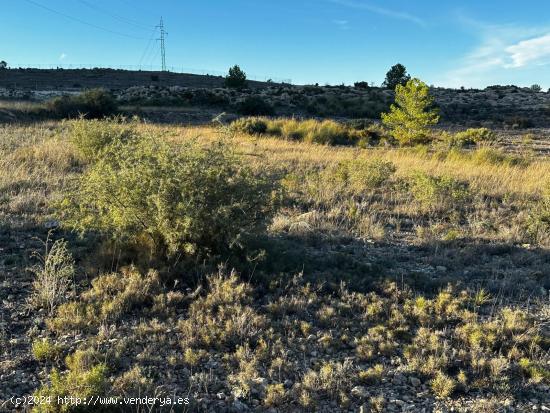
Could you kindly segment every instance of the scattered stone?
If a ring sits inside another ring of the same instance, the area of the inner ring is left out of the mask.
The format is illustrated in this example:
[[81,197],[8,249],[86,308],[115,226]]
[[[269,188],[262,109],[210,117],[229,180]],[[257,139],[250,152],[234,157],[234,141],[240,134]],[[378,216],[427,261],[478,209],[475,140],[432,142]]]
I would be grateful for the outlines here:
[[364,386],[356,386],[351,389],[351,394],[356,397],[363,398],[367,398],[369,395],[367,388]]
[[412,386],[416,387],[420,387],[422,383],[421,380],[416,377],[412,376],[409,379],[410,382]]

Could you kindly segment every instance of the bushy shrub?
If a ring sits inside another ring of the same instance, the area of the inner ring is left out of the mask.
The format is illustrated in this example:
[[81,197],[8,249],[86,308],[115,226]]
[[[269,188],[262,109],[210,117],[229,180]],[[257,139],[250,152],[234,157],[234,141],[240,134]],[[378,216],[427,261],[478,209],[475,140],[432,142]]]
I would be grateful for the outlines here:
[[465,131],[459,132],[451,136],[452,141],[451,142],[453,147],[463,147],[468,145],[479,144],[493,143],[496,139],[496,134],[488,128],[472,128]]
[[452,209],[456,209],[463,205],[469,196],[469,190],[468,185],[449,176],[435,176],[429,175],[423,172],[418,172],[412,176],[410,189],[415,199],[421,206],[424,210]]
[[101,151],[108,145],[117,140],[123,142],[136,135],[134,128],[136,126],[129,123],[123,118],[117,118],[102,120],[92,119],[94,120],[87,120],[81,117],[80,119],[70,121],[69,126],[69,132],[71,141],[87,159],[92,159],[97,158]]
[[348,173],[350,185],[356,190],[365,190],[377,188],[383,185],[392,175],[396,171],[396,167],[392,162],[377,159],[369,161],[355,160],[350,162],[348,165]]
[[74,118],[79,116],[83,116],[87,118],[100,118],[112,115],[117,111],[118,107],[115,99],[110,93],[103,89],[91,89],[78,95],[64,96],[57,97],[47,102],[47,108],[56,115],[65,118]]
[[257,135],[266,134],[267,130],[268,123],[266,119],[252,117],[250,118],[241,118],[231,123],[231,129],[237,132],[253,135]]
[[379,159],[369,160],[358,159],[344,162],[337,165],[335,169],[328,169],[321,173],[320,185],[324,186],[336,184],[344,187],[345,192],[350,192],[354,194],[358,194],[375,189],[383,185],[397,169],[393,163]]
[[53,369],[50,375],[50,384],[42,387],[33,394],[38,398],[51,398],[51,403],[37,403],[33,409],[33,413],[52,413],[73,411],[76,407],[68,403],[62,404],[58,402],[58,398],[71,397],[86,400],[88,397],[105,395],[108,389],[109,381],[107,374],[107,368],[105,364],[98,361],[100,356],[92,350],[77,350],[74,354],[67,356],[66,363],[68,370],[65,374]]
[[34,357],[37,361],[42,361],[53,360],[57,358],[61,352],[61,347],[55,344],[50,340],[46,338],[33,341],[32,346],[32,353]]
[[239,103],[236,108],[238,113],[242,115],[251,116],[270,116],[275,114],[275,111],[272,105],[262,98],[258,96],[249,96]]
[[240,246],[243,236],[260,228],[269,214],[272,186],[267,179],[252,173],[238,158],[229,144],[218,142],[206,147],[193,140],[174,148],[153,136],[134,136],[125,142],[117,139],[105,148],[99,160],[80,178],[68,197],[59,204],[65,225],[82,232],[96,230],[121,241],[129,241],[149,244],[152,255],[158,258],[164,256],[206,254],[219,254]]
[[353,133],[343,125],[335,121],[329,120],[319,121],[311,119],[302,121],[291,119],[283,121],[281,129],[281,133],[283,138],[291,140],[300,140],[311,143],[335,145],[343,145],[352,144],[355,137],[359,135]]
[[454,390],[456,386],[456,382],[450,377],[443,373],[439,372],[431,382],[431,388],[435,395],[439,398],[447,398],[451,395]]

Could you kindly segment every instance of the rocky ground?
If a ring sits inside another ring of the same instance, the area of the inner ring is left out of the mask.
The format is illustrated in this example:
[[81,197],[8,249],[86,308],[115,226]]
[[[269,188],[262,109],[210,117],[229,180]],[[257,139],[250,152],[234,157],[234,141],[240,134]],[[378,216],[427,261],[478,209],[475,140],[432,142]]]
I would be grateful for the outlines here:
[[[278,212],[260,244],[265,256],[251,258],[238,275],[223,267],[218,279],[214,270],[200,264],[176,277],[166,278],[119,268],[115,252],[104,252],[93,236],[85,239],[59,229],[59,222],[50,215],[50,201],[64,192],[67,183],[85,167],[68,138],[66,123],[49,122],[43,124],[2,126],[0,137],[0,379],[0,411],[29,411],[29,406],[13,406],[10,397],[28,395],[51,382],[54,368],[67,375],[66,355],[93,350],[95,359],[108,365],[108,380],[116,394],[176,395],[189,398],[193,403],[182,411],[225,412],[453,412],[513,412],[550,411],[550,306],[550,253],[543,233],[538,241],[528,239],[522,226],[536,208],[546,206],[540,192],[547,177],[548,130],[506,130],[497,142],[508,151],[526,154],[526,165],[510,165],[501,160],[477,161],[468,158],[469,148],[458,158],[440,158],[411,149],[339,148],[242,136],[231,137],[256,169],[272,169],[285,177],[290,205]],[[66,238],[77,264],[74,286],[64,299],[93,308],[122,302],[113,318],[81,320],[32,306],[34,266],[50,229],[55,239]],[[316,182],[315,173],[331,170],[329,165],[358,158],[369,160],[371,155],[393,160],[399,172],[366,194],[363,188],[343,196],[330,192],[331,174]],[[410,172],[420,168],[450,174],[471,186],[472,198],[446,204],[446,211],[423,210],[410,192]],[[152,132],[177,143],[196,136],[220,140],[220,129],[179,128],[169,124],[209,122],[220,108],[192,109],[176,106],[172,109],[149,107],[147,115],[165,122]],[[139,88],[122,91],[117,97],[128,107],[160,99],[227,99],[232,106],[249,93],[221,89]],[[278,109],[299,110],[287,102],[340,93],[337,88],[288,88],[279,86],[262,90],[260,96]],[[91,283],[110,271],[124,278],[126,271],[135,275],[113,292]],[[529,109],[543,110],[545,94],[522,90],[515,92]],[[464,91],[463,102],[498,99],[498,91]],[[47,357],[38,357],[32,346],[45,340],[54,344]],[[346,90],[352,97],[390,95],[382,90],[364,91]],[[514,108],[514,100],[503,96],[503,106]],[[438,385],[438,370],[446,373]],[[443,102],[445,91],[435,91]]]

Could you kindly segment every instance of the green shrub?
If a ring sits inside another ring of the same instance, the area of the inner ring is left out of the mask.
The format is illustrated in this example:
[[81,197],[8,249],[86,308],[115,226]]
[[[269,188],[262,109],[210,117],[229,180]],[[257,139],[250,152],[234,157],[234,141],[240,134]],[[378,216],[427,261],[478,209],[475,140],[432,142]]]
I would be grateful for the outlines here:
[[80,119],[70,121],[69,126],[69,132],[71,141],[87,159],[92,159],[97,158],[101,151],[115,140],[125,141],[136,135],[134,129],[134,125],[126,122],[124,118],[118,118],[102,120],[92,119],[94,120],[87,120],[81,117]]
[[249,116],[270,116],[275,114],[275,111],[272,105],[259,96],[249,96],[237,105],[236,109],[239,114]]
[[68,403],[64,404],[58,403],[58,398],[70,397],[77,398],[86,399],[93,396],[101,396],[106,394],[109,384],[106,364],[97,361],[100,356],[92,350],[77,350],[74,354],[67,356],[66,363],[68,370],[66,373],[61,373],[54,369],[50,372],[50,384],[43,386],[34,393],[34,397],[41,398],[51,399],[51,403],[40,403],[35,405],[32,412],[39,413],[52,413],[73,411],[78,409]]
[[251,135],[259,135],[267,133],[268,120],[261,118],[251,117],[249,118],[241,118],[236,120],[231,123],[231,129],[235,131]]
[[103,89],[91,89],[78,95],[64,96],[57,97],[47,102],[47,108],[56,115],[65,118],[72,118],[82,116],[89,118],[100,118],[114,114],[118,110],[116,101],[110,93]]
[[32,353],[35,359],[38,361],[54,360],[60,355],[61,351],[61,347],[57,345],[50,340],[46,338],[42,339],[38,339],[33,341],[32,346]]
[[416,201],[426,210],[447,209],[455,209],[463,205],[469,197],[469,192],[468,185],[449,176],[432,176],[423,172],[419,172],[411,177],[410,189]]
[[237,64],[229,69],[228,74],[225,79],[225,86],[229,88],[235,88],[239,89],[243,88],[247,86],[247,79],[246,74]]
[[455,144],[453,146],[463,147],[469,145],[476,144],[480,144],[493,143],[496,139],[496,134],[488,128],[475,128],[473,129],[467,129],[466,131],[458,132],[452,137]]
[[355,160],[350,162],[348,166],[348,174],[351,187],[357,190],[366,190],[378,188],[384,184],[395,173],[396,169],[395,165],[391,162],[378,159],[369,161]]
[[344,185],[346,189],[356,194],[375,189],[383,185],[392,175],[397,170],[393,163],[379,159],[369,160],[356,159],[351,161],[342,162],[334,169],[325,170],[321,175],[320,185],[325,186],[335,182],[340,185]]
[[550,383],[550,370],[534,363],[527,358],[521,358],[518,363],[521,370],[532,382],[537,383]]
[[121,241],[148,243],[152,255],[159,258],[178,254],[191,255],[198,253],[223,253],[240,246],[243,236],[257,230],[265,224],[265,219],[269,215],[272,185],[265,178],[253,174],[235,154],[233,148],[226,143],[218,142],[206,147],[192,140],[173,148],[153,136],[134,136],[125,142],[118,139],[105,148],[99,160],[80,178],[68,197],[58,205],[61,210],[63,223],[81,232],[95,230]]

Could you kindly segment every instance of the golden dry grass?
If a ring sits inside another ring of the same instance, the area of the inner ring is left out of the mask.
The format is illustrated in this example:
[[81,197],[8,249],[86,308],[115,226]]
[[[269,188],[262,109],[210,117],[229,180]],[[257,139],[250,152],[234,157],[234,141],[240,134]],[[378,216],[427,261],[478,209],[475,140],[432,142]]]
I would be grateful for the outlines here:
[[[314,167],[321,167],[340,162],[355,159],[381,158],[393,162],[397,168],[397,176],[406,176],[415,170],[437,175],[449,175],[461,180],[469,181],[473,188],[491,195],[516,194],[526,195],[539,193],[550,181],[550,158],[538,158],[526,167],[497,164],[480,164],[467,158],[438,160],[437,157],[419,153],[409,149],[378,148],[364,149],[345,147],[336,147],[281,140],[276,138],[256,138],[236,133],[232,138],[242,149],[242,153],[249,156],[250,163],[259,168],[274,166],[307,169]],[[223,136],[218,129],[209,127],[180,127],[169,129],[168,139],[176,143],[186,139],[198,137],[207,141],[219,139]]]

